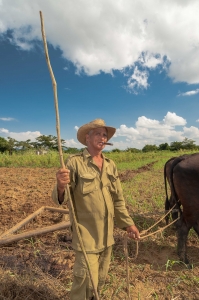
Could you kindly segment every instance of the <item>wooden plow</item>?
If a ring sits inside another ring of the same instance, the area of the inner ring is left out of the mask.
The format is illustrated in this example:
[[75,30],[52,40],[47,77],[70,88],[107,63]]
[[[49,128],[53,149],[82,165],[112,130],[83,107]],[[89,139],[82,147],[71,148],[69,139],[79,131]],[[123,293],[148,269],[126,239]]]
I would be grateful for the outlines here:
[[25,226],[39,215],[46,211],[60,212],[61,213],[65,214],[69,214],[69,210],[60,208],[50,207],[46,206],[42,206],[42,207],[30,215],[20,222],[18,223],[13,227],[6,231],[1,235],[0,236],[0,246],[11,243],[16,242],[22,239],[29,238],[34,236],[41,235],[46,233],[53,232],[59,230],[65,229],[71,226],[70,222],[63,221],[58,224],[48,226],[41,228],[37,228],[37,229],[21,233],[15,234],[13,233],[15,233],[23,227]]

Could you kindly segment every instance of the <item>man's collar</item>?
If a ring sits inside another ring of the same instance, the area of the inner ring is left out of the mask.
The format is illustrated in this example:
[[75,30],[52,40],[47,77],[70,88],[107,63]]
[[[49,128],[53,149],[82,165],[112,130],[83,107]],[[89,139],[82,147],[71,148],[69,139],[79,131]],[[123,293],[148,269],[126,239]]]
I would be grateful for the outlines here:
[[[83,151],[83,156],[84,160],[89,159],[87,158],[91,157],[91,155],[86,147]],[[109,158],[105,157],[105,156],[102,152],[102,155],[103,159],[107,161],[108,163],[110,161]]]

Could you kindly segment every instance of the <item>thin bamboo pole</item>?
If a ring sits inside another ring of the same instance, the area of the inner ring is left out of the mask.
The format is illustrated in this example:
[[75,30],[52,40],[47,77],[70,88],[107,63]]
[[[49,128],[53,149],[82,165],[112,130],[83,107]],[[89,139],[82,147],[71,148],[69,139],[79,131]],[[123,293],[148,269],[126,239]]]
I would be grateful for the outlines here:
[[[51,78],[53,87],[54,99],[56,114],[56,126],[57,132],[58,146],[60,159],[61,167],[65,168],[62,151],[60,133],[60,127],[59,116],[58,103],[57,90],[57,86],[53,72],[50,62],[47,45],[45,32],[44,28],[44,24],[42,12],[40,11],[41,28],[43,41],[44,45],[45,54],[47,63]],[[88,259],[83,243],[76,218],[74,209],[71,197],[70,192],[69,186],[67,184],[66,189],[67,193],[69,197],[69,204],[73,221],[75,227],[82,252],[83,252],[86,263],[90,277],[92,284],[96,300],[99,300],[97,289],[95,286],[94,282],[89,263]]]

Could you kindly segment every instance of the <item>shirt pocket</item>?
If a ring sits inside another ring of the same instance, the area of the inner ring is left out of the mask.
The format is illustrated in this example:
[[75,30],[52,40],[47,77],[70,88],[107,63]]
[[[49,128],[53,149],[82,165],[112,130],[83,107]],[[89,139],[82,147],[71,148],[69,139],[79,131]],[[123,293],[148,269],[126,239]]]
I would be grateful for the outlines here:
[[87,173],[83,173],[85,174],[80,175],[80,185],[81,191],[84,195],[90,193],[95,190],[96,190],[95,180],[96,176],[96,174]]
[[108,184],[107,184],[109,188],[109,191],[112,193],[117,193],[117,182],[118,176],[115,175],[111,170],[107,169],[107,172]]

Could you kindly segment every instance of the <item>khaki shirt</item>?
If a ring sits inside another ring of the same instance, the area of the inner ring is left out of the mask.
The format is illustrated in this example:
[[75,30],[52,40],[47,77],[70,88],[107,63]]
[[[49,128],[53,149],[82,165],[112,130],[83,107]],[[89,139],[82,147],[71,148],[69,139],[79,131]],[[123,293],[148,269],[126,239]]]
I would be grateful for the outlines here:
[[[125,228],[135,224],[126,209],[121,186],[116,166],[114,162],[103,155],[104,160],[102,170],[101,172],[93,160],[87,149],[85,149],[82,153],[70,156],[67,160],[66,166],[70,171],[71,196],[72,198],[78,224],[86,252],[91,253],[99,252],[108,247],[114,244],[113,231],[115,217],[116,225],[120,228]],[[75,230],[74,226],[72,226],[72,245],[75,250],[81,250]],[[55,186],[52,195],[53,201],[59,205],[57,189],[57,186]],[[67,193],[66,192],[63,204],[65,204],[68,199]]]

